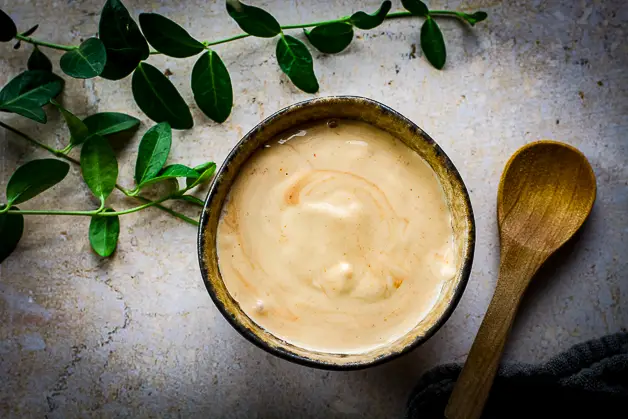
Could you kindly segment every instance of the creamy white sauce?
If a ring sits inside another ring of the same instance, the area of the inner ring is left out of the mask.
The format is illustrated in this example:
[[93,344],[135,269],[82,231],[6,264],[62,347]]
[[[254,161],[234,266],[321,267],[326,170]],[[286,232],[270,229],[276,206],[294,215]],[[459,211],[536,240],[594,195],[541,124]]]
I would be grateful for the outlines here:
[[325,352],[358,353],[370,350],[399,338],[416,326],[434,306],[444,282],[454,277],[456,264],[450,214],[440,185],[434,173],[421,157],[388,133],[361,122],[340,120],[329,126],[323,123],[298,129],[284,134],[261,149],[243,166],[231,190],[219,223],[217,245],[221,275],[229,292],[248,316],[260,326],[276,336],[302,348]]

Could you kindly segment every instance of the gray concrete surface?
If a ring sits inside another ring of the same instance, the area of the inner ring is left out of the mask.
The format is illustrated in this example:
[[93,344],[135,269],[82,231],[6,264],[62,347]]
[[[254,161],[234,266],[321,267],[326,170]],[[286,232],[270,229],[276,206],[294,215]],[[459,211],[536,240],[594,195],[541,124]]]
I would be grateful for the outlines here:
[[[628,327],[628,145],[628,9],[623,1],[431,1],[432,9],[487,10],[490,18],[472,29],[451,20],[440,19],[448,47],[448,61],[444,71],[433,70],[413,45],[418,44],[419,19],[390,20],[376,30],[361,33],[349,49],[336,56],[315,55],[315,68],[321,83],[320,95],[353,94],[379,99],[412,119],[434,137],[457,165],[470,190],[477,221],[477,251],[470,282],[454,315],[429,342],[405,357],[382,366],[358,372],[326,372],[298,366],[268,355],[239,336],[220,315],[206,293],[197,267],[195,229],[154,209],[123,217],[118,254],[108,261],[91,254],[87,239],[88,219],[67,217],[27,217],[26,233],[16,252],[0,266],[0,418],[40,417],[367,418],[400,418],[408,393],[422,372],[438,363],[464,360],[495,285],[499,252],[495,216],[496,191],[501,171],[508,158],[519,146],[542,137],[565,141],[581,149],[592,162],[598,181],[598,197],[591,218],[575,243],[540,275],[523,304],[506,349],[506,360],[542,361],[572,344]],[[155,56],[150,62],[173,73],[171,78],[194,109],[195,129],[175,134],[171,161],[194,165],[209,159],[220,162],[245,131],[274,111],[310,96],[294,89],[276,67],[273,41],[249,39],[216,47],[233,76],[235,104],[232,116],[222,126],[210,122],[194,107],[188,79],[195,59],[181,60]],[[73,43],[96,32],[101,0],[37,1],[0,1],[0,5],[25,29],[40,22],[38,37],[61,43]],[[158,11],[179,22],[198,38],[211,40],[239,32],[224,11],[223,2],[126,0],[135,17],[142,11]],[[101,111],[124,111],[142,118],[141,134],[151,123],[133,103],[129,77],[121,82],[69,80],[62,101],[80,116]],[[377,0],[304,0],[294,1],[254,1],[273,12],[284,24],[340,17],[360,8],[375,9]],[[28,208],[93,208],[95,204],[75,168],[63,183],[29,203]],[[11,134],[0,130],[0,191],[17,165],[45,155]],[[56,147],[66,143],[67,135],[57,114],[45,125],[38,125],[18,116],[2,114],[1,119]],[[8,43],[0,45],[0,85],[25,68],[30,46],[14,51]],[[131,185],[137,137],[120,149],[121,184]],[[115,194],[112,203],[118,209],[132,204]],[[49,52],[58,71],[59,52]]]

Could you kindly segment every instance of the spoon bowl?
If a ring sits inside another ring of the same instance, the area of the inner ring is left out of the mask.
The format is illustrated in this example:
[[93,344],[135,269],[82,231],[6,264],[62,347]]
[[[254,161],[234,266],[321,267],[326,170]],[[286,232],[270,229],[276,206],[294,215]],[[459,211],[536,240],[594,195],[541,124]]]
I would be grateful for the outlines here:
[[592,208],[596,193],[596,183],[593,171],[585,156],[577,149],[569,145],[553,141],[546,140],[529,144],[518,150],[507,163],[499,185],[497,210],[502,248],[506,245],[518,245],[549,256],[565,243],[580,227],[588,216]]
[[497,209],[500,235],[500,263],[499,276],[495,292],[461,373],[455,385],[445,412],[446,419],[478,419],[481,415],[496,373],[505,343],[524,293],[532,278],[544,262],[576,233],[590,213],[596,196],[596,185],[594,173],[585,156],[578,150],[566,144],[545,140],[526,145],[516,152],[507,163],[499,185]]

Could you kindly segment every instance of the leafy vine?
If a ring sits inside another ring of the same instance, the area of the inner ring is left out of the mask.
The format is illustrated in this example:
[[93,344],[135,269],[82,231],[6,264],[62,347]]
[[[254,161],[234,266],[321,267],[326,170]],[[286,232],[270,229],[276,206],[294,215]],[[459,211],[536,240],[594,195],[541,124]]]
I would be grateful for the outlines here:
[[[90,216],[89,239],[94,252],[106,258],[115,252],[120,229],[119,217],[151,207],[157,208],[193,225],[199,225],[195,219],[163,205],[168,200],[182,200],[200,208],[204,203],[188,192],[212,179],[217,165],[210,161],[195,167],[178,164],[166,165],[172,142],[172,129],[190,129],[194,123],[189,107],[176,88],[164,73],[145,61],[152,55],[163,54],[177,59],[200,55],[193,68],[190,82],[196,104],[207,117],[220,124],[230,116],[233,104],[233,89],[228,69],[212,47],[250,37],[277,38],[276,57],[279,67],[296,87],[308,93],[320,90],[310,51],[302,41],[285,31],[301,28],[308,42],[321,53],[336,54],[347,48],[353,40],[356,29],[371,30],[389,19],[420,17],[424,19],[420,32],[421,48],[427,60],[437,69],[443,69],[447,58],[444,38],[435,18],[444,17],[456,18],[473,26],[488,17],[484,11],[469,13],[444,10],[431,10],[420,0],[400,0],[405,11],[391,12],[392,2],[387,0],[372,14],[361,11],[334,20],[282,26],[268,11],[233,0],[226,0],[226,11],[242,30],[241,34],[213,41],[198,41],[178,24],[156,12],[139,14],[139,27],[120,0],[106,0],[100,15],[98,37],[91,37],[77,45],[62,45],[33,37],[38,25],[20,33],[8,14],[0,9],[0,42],[17,41],[15,49],[25,42],[34,46],[25,71],[10,80],[0,91],[0,111],[15,113],[40,123],[48,122],[44,106],[51,104],[61,113],[69,130],[69,141],[63,149],[56,149],[1,121],[0,126],[56,157],[29,161],[13,173],[6,186],[6,203],[0,205],[0,263],[12,253],[24,233],[24,215]],[[52,64],[41,48],[65,51],[59,62],[60,69],[70,77],[84,79],[99,77],[117,81],[132,74],[132,94],[139,108],[156,123],[144,133],[139,144],[133,188],[129,189],[118,184],[118,162],[107,136],[137,129],[140,120],[124,113],[104,112],[79,118],[55,100],[64,87],[64,80],[52,72]],[[92,210],[25,210],[18,206],[62,181],[69,172],[69,164],[80,166],[83,179],[100,205]],[[139,202],[138,206],[115,211],[107,205],[107,199],[115,189]],[[154,201],[141,194],[142,190],[153,184],[166,181],[175,182],[175,189]],[[69,154],[80,146],[79,160]]]

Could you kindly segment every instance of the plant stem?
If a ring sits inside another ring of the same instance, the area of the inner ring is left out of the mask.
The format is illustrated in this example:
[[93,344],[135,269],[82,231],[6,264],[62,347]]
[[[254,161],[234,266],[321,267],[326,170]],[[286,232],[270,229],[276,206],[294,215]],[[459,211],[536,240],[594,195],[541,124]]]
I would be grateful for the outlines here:
[[218,41],[208,42],[205,45],[206,47],[216,45],[233,41],[251,36],[245,33],[241,34],[219,40]]
[[431,16],[449,17],[456,18],[457,18],[465,22],[468,20],[465,18],[466,14],[467,13],[454,11],[440,10],[432,10],[429,12]]
[[[323,21],[300,24],[288,25],[281,26],[282,30],[296,29],[303,28],[307,28],[326,24],[347,22],[350,20],[350,16],[342,17],[342,18]],[[465,13],[456,11],[438,10],[430,10],[429,14],[433,16],[452,17],[465,21]],[[242,33],[237,35],[215,41],[208,41],[203,44],[207,47],[213,46],[249,37],[252,35]],[[406,11],[389,13],[384,19],[386,20],[391,19],[412,17],[416,17],[416,15]],[[158,55],[162,53],[157,51],[151,51],[150,55]]]
[[[464,16],[466,16],[464,12],[451,11],[445,10],[430,10],[429,13],[432,16],[450,17],[454,17],[458,18],[462,20],[466,20]],[[417,16],[409,12],[403,11],[405,12],[393,12],[388,14],[384,19],[390,19],[410,17]]]
[[36,146],[46,150],[56,156],[78,164],[79,162],[66,155],[62,152],[38,141],[26,134],[13,127],[10,126],[1,121],[0,122],[0,126],[20,136]]
[[[400,12],[395,12],[389,13],[385,16],[384,20],[399,18],[403,18],[417,16],[407,11],[402,11]],[[434,11],[430,11],[430,13],[436,12]]]
[[155,201],[150,201],[146,203],[136,207],[125,210],[112,212],[105,212],[100,215],[106,216],[117,215],[123,215],[128,214],[139,211],[152,206],[157,205],[167,200],[171,199],[176,195],[168,195]]
[[177,197],[179,193],[163,197],[155,201],[148,200],[147,198],[137,196],[136,198],[146,202],[145,204],[132,208],[126,210],[105,212],[100,209],[89,211],[73,211],[51,210],[15,210],[1,211],[11,214],[34,215],[89,216],[95,216],[95,215],[107,217],[124,215],[139,211],[152,206],[155,206],[172,215],[192,225],[196,226],[200,225],[198,221],[184,215],[164,206],[160,205],[161,202]]
[[74,50],[78,48],[78,46],[64,45],[57,44],[39,40],[31,37],[27,37],[20,34],[16,34],[15,38],[24,42],[30,43],[36,45],[43,46],[54,49],[66,51],[70,51]]
[[68,144],[66,147],[58,151],[61,153],[65,155],[66,155],[73,149],[73,145],[72,144]]
[[[199,226],[199,222],[185,215],[175,211],[160,204],[157,204],[154,206],[172,215],[173,216],[191,224],[195,226]],[[153,202],[149,200],[148,199],[141,196],[136,196],[133,198],[146,202]]]
[[[0,126],[20,136],[36,146],[46,150],[51,153],[60,158],[70,162],[80,167],[80,162],[77,160],[65,154],[34,139],[25,133],[0,121]],[[147,206],[154,206],[165,212],[198,227],[198,222],[182,214],[161,205],[141,196],[131,195],[129,191],[117,183],[115,187],[127,196],[141,201],[147,204],[151,203]],[[95,215],[88,211],[91,214],[65,214],[68,215]]]
[[[56,44],[17,34],[14,38],[25,42],[58,50],[69,51],[76,50],[79,46]],[[288,25],[281,26],[282,30],[305,28],[327,24],[341,22],[346,22],[350,20],[349,16],[337,19],[300,24]],[[461,12],[444,10],[429,10],[431,16],[453,17],[465,21],[465,13]],[[251,35],[244,33],[215,41],[205,43],[206,47],[212,46],[250,37]],[[416,16],[409,12],[405,11],[388,13],[384,19],[386,20],[391,19],[411,17]],[[151,51],[150,55],[158,55],[162,53],[157,51]]]
[[[11,214],[34,215],[57,215],[80,216],[93,216],[99,214],[99,210],[81,211],[50,210],[16,210],[10,209],[7,213]],[[109,212],[108,215],[112,214],[114,213]]]
[[86,211],[75,211],[53,210],[9,210],[8,214],[37,215],[57,215],[80,216],[92,216],[96,215],[105,217],[110,216],[116,216],[128,214],[142,210],[146,208],[160,204],[160,203],[178,196],[178,193],[165,196],[155,201],[149,201],[142,205],[125,210],[119,211],[110,211],[108,212],[102,211],[103,206],[96,210]]
[[204,206],[204,202],[198,198],[192,195],[182,195],[177,199],[183,200],[192,204],[194,204],[201,207],[202,209]]
[[288,29],[293,29],[304,28],[321,25],[342,22],[346,22],[351,18],[349,17],[344,17],[342,18],[317,22],[302,24],[289,25],[281,26],[281,30]]

